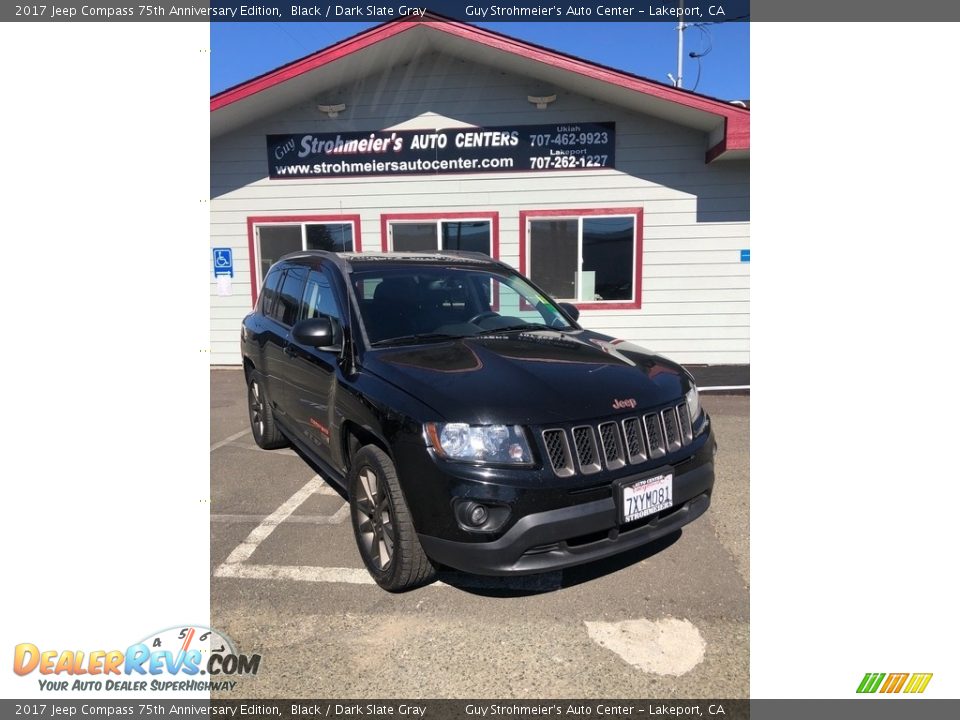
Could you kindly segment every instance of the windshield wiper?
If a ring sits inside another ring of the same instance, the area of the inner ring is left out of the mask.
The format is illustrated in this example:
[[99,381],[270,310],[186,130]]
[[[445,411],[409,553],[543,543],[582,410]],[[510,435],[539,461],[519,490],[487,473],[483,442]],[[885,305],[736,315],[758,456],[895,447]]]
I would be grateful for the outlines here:
[[464,336],[444,333],[418,333],[413,334],[384,339],[371,343],[371,347],[377,347],[391,345],[396,345],[409,344],[427,341],[456,339]]
[[525,324],[512,325],[504,327],[487,329],[474,334],[474,336],[480,336],[494,334],[511,331],[524,330],[557,330],[561,328],[554,328],[542,323],[523,323]]

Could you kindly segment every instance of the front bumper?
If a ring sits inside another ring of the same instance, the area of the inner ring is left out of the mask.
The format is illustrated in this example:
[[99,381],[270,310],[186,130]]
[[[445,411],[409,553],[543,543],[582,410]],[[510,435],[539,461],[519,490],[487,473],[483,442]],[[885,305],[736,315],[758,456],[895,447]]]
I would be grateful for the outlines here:
[[[459,541],[420,532],[419,539],[427,555],[436,562],[467,572],[486,575],[530,574],[560,569],[605,558],[643,545],[674,532],[703,514],[709,506],[714,482],[714,464],[715,442],[709,430],[707,436],[700,438],[694,455],[674,464],[674,507],[627,525],[620,525],[613,487],[607,497],[557,508],[522,515],[497,539],[485,541]],[[649,476],[652,470],[618,476],[617,482]]]

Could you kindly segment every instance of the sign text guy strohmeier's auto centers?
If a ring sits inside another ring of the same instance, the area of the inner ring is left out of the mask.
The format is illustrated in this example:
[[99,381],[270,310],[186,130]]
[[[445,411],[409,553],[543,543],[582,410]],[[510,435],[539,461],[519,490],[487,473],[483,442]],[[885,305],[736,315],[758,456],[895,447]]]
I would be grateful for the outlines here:
[[331,178],[352,176],[577,170],[614,168],[615,140],[615,124],[610,122],[423,130],[396,130],[357,132],[267,135],[267,144],[270,179],[313,178]]

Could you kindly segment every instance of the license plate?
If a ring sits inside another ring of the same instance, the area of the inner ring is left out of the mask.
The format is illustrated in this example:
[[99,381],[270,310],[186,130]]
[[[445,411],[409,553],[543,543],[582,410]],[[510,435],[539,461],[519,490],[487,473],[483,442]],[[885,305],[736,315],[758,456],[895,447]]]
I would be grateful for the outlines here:
[[673,472],[667,472],[662,474],[627,484],[622,487],[621,519],[622,523],[628,523],[672,507],[673,503]]

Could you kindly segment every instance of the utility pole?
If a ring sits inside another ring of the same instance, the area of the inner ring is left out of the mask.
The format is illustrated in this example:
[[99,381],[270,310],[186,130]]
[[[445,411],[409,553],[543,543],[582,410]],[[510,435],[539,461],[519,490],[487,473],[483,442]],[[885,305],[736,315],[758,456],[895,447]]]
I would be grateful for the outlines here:
[[[681,18],[677,27],[678,33],[678,63],[676,87],[682,88],[683,70],[683,33],[686,26]],[[682,14],[683,4],[681,1],[680,7]]]
[[676,77],[669,73],[667,74],[669,79],[673,82],[674,86],[678,88],[682,88],[683,72],[683,35],[686,25],[683,21],[684,0],[681,0],[679,5],[680,15],[680,19],[676,29],[678,33],[677,73]]

